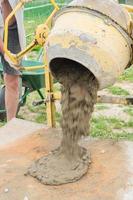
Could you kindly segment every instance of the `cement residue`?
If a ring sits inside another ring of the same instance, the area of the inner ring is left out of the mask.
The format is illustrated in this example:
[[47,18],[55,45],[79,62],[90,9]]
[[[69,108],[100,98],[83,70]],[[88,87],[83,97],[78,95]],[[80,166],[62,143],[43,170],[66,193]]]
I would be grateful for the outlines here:
[[89,123],[93,109],[94,105],[96,102],[97,96],[98,84],[96,80],[92,74],[85,68],[76,62],[68,61],[61,63],[60,67],[58,67],[55,75],[57,79],[62,85],[62,98],[61,102],[62,106],[62,120],[61,124],[63,136],[62,141],[60,147],[47,156],[42,158],[38,160],[32,165],[28,171],[28,173],[39,180],[44,184],[57,185],[70,182],[73,182],[81,178],[87,171],[90,161],[89,157],[86,150],[78,145],[78,142],[82,135],[86,135],[89,130]]

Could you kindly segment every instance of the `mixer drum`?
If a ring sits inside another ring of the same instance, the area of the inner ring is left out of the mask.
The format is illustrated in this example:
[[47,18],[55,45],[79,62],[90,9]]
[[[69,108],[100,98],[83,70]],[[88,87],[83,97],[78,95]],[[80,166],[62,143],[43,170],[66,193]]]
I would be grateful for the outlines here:
[[66,7],[62,9],[57,13],[53,19],[52,24],[52,28],[47,40],[45,48],[46,48],[47,58],[48,63],[53,74],[56,76],[56,70],[60,64],[63,68],[63,63],[67,59],[71,60],[80,64],[85,67],[93,73],[99,83],[99,89],[102,89],[112,84],[116,81],[117,77],[121,75],[125,68],[131,65],[133,52],[132,51],[131,22],[131,18],[127,11],[120,5],[114,0],[80,0],[76,1],[73,1]]

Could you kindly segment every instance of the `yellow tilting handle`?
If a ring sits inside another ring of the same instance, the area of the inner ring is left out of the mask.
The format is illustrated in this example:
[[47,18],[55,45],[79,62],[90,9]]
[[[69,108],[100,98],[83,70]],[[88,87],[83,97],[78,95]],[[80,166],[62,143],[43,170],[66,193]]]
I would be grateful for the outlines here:
[[[11,59],[13,63],[17,65],[18,61],[25,55],[33,49],[35,48],[35,46],[39,45],[43,46],[45,44],[46,38],[48,34],[48,25],[53,16],[59,9],[59,8],[55,1],[54,0],[50,0],[52,5],[53,5],[54,9],[51,14],[46,21],[41,27],[43,28],[41,29],[40,28],[40,24],[37,28],[35,38],[24,50],[15,55],[12,55],[10,51],[8,49],[8,27],[10,19],[14,16],[17,11],[24,5],[25,1],[26,0],[20,0],[16,7],[13,10],[6,19],[5,22],[5,27],[4,44],[4,51],[7,56]],[[38,34],[41,32],[39,31],[42,31],[42,34]],[[34,68],[34,66],[33,69],[30,67],[31,70],[35,69]],[[22,69],[25,69],[26,71],[26,67]],[[44,36],[45,36],[45,40],[44,41]],[[42,68],[42,67],[43,66],[39,67]],[[43,40],[43,43],[40,42],[42,42]],[[40,38],[41,37],[43,38]]]

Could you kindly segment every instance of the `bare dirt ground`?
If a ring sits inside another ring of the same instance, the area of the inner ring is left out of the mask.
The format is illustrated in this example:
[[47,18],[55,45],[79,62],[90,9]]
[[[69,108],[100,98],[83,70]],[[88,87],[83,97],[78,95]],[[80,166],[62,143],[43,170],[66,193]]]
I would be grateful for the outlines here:
[[61,138],[59,129],[49,129],[47,132],[44,128],[42,130],[30,136],[28,136],[7,146],[0,148],[0,200],[54,200],[82,200],[80,199],[86,200],[90,199],[91,200],[132,200],[133,190],[133,165],[132,167],[133,143],[131,142],[114,142],[110,140],[101,141],[88,138],[82,139],[81,144],[83,145],[91,152],[92,162],[87,174],[79,181],[72,184],[68,184],[60,186],[49,186],[43,185],[33,178],[28,176],[24,176],[27,169],[33,161],[47,154],[53,149],[58,146]]

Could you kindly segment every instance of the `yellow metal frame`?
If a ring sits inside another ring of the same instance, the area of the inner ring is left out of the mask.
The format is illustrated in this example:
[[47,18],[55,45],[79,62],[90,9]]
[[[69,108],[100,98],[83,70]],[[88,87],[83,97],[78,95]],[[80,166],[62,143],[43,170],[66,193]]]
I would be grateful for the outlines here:
[[[61,93],[59,92],[54,93],[53,88],[53,79],[49,70],[49,68],[47,64],[47,60],[46,55],[44,58],[46,65],[30,67],[31,68],[26,67],[22,67],[22,70],[30,71],[40,69],[45,69],[44,78],[45,78],[46,94],[46,106],[47,118],[47,122],[48,126],[53,127],[55,127],[55,100],[60,100],[61,98]],[[39,44],[37,38],[40,36],[36,35],[34,40],[22,51],[16,55],[14,56],[13,57],[10,51],[9,51],[7,47],[9,45],[7,44],[8,38],[8,25],[10,20],[15,14],[24,4],[24,2],[20,0],[20,1],[17,6],[16,6],[12,12],[7,18],[5,22],[5,29],[4,46],[4,50],[5,52],[16,65],[17,65],[18,61],[27,53],[33,49],[34,49],[35,46]],[[44,26],[48,27],[51,20],[55,14],[59,9],[58,5],[56,4],[55,0],[50,0],[51,4],[53,5],[54,9],[51,14],[47,19],[44,24]],[[126,5],[122,4],[130,13],[133,12],[133,6]],[[37,31],[36,34],[38,33]],[[45,41],[43,44],[44,45]],[[99,99],[98,100],[99,102]]]
[[[4,35],[4,51],[7,56],[8,54],[8,56],[13,62],[13,63],[17,65],[18,61],[27,53],[31,51],[33,49],[38,45],[38,42],[36,38],[40,36],[37,35],[36,37],[24,50],[14,56],[11,53],[8,49],[8,27],[10,19],[14,16],[17,11],[24,5],[24,1],[22,1],[20,0],[16,7],[13,10],[6,19],[5,21],[5,25],[4,30],[5,28]],[[53,5],[54,9],[51,14],[47,19],[44,24],[44,26],[48,27],[49,24],[51,20],[54,15],[59,9],[59,8],[55,1],[54,0],[50,0],[51,4]],[[30,70],[34,70],[36,68],[34,67],[30,67]],[[27,70],[27,67],[24,67],[23,70]],[[43,67],[45,67],[44,65]],[[42,69],[42,66],[41,67]]]
[[125,7],[129,13],[132,13],[133,11],[133,6],[125,4],[120,4]]

